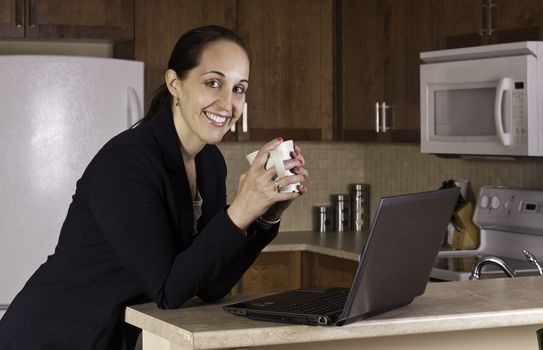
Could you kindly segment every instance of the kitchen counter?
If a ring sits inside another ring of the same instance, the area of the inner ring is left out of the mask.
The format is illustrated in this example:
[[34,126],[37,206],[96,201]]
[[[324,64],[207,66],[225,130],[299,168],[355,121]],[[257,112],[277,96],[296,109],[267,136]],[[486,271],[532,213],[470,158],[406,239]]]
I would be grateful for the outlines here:
[[329,232],[323,233],[307,231],[296,231],[292,232],[280,232],[276,238],[267,246],[263,250],[263,252],[306,251],[354,261],[358,261],[363,246],[368,238],[369,232],[357,232],[353,231],[337,232]]
[[522,277],[514,279],[506,278],[464,282],[430,283],[425,293],[409,305],[371,318],[341,327],[318,327],[254,321],[226,313],[221,309],[223,305],[244,299],[242,297],[228,298],[218,303],[204,304],[195,299],[189,301],[183,308],[175,310],[160,310],[153,304],[145,304],[127,307],[125,317],[126,322],[143,329],[143,349],[207,349],[253,347],[285,349],[300,348],[325,349],[329,348],[356,349],[363,347],[367,349],[459,349],[537,349],[535,330],[543,327],[543,277]]

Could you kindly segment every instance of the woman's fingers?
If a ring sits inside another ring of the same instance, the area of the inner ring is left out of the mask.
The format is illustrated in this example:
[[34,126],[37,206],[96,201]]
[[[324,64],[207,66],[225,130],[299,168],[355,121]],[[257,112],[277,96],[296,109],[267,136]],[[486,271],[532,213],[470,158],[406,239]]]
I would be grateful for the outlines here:
[[270,141],[261,147],[258,151],[257,155],[254,160],[253,165],[260,169],[266,168],[265,167],[266,163],[268,159],[270,151],[274,149],[283,141],[282,138],[277,138]]
[[297,184],[303,182],[307,178],[303,175],[289,175],[276,180],[275,180],[278,185],[279,188],[284,188],[288,186],[293,184]]

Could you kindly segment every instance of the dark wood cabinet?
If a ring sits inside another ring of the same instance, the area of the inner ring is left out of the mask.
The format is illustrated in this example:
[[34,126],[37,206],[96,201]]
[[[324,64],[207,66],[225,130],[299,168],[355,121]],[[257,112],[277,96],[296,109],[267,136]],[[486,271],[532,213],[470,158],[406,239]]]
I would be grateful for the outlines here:
[[134,35],[134,0],[0,0],[0,36],[5,37],[59,38],[109,39],[119,42],[132,40]]
[[240,131],[239,124],[237,139],[267,141],[279,136],[287,139],[320,141],[321,140],[332,140],[332,128],[333,108],[332,104],[333,82],[333,0],[274,0],[237,0],[237,30],[246,43],[251,53],[251,71],[249,88],[247,96],[248,108],[248,132],[244,133]]
[[358,262],[320,254],[308,252],[302,252],[302,276],[301,287],[320,286],[351,287],[352,282],[358,266]]
[[414,1],[402,0],[387,1],[373,0],[339,0],[337,32],[339,65],[336,98],[339,104],[336,129],[337,139],[351,141],[419,142],[420,137],[419,52],[437,48],[437,40],[435,14],[435,2],[431,0],[418,0]]
[[136,0],[135,4],[136,10],[135,49],[135,59],[145,61],[145,111],[147,109],[155,92],[164,81],[164,76],[171,52],[180,36],[190,29],[201,26],[214,24],[224,26],[236,30],[236,0],[223,0],[219,1],[213,0],[182,0],[172,1],[160,0],[154,1]]
[[387,36],[389,45],[387,50],[388,56],[386,60],[385,85],[386,97],[385,101],[390,101],[391,129],[389,133],[390,141],[395,142],[419,142],[420,138],[420,76],[419,72],[420,60],[420,52],[434,50],[437,45],[437,40],[435,16],[435,0],[392,0],[388,11],[389,15],[388,32]]
[[305,140],[332,140],[333,47],[333,0],[275,0],[240,0],[202,1],[186,0],[176,1],[174,7],[171,1],[154,1],[136,0],[135,58],[145,62],[145,99],[147,108],[156,89],[162,84],[168,58],[176,41],[181,34],[194,27],[212,24],[222,25],[237,31],[247,44],[251,54],[251,66],[249,90],[247,94],[248,110],[248,131],[243,133],[241,120],[237,123],[236,132],[228,132],[223,140],[236,140],[267,141],[279,136],[286,139]]
[[309,286],[327,286],[350,287],[358,266],[358,262],[309,252],[293,251],[289,252],[263,252],[244,275],[238,284],[232,289],[231,294],[256,295],[286,291]]
[[295,252],[262,252],[249,269],[243,276],[236,286],[232,289],[231,294],[236,295],[240,294],[247,295],[254,295],[278,292],[300,288],[302,279],[302,252],[299,251]]
[[384,16],[385,10],[385,2],[381,0],[340,0],[337,4],[337,31],[336,40],[338,44],[337,51],[339,69],[337,77],[336,96],[339,108],[336,117],[336,138],[348,141],[376,141],[381,135],[376,131],[375,104],[385,100],[385,70],[386,44]]
[[483,0],[437,0],[438,6],[437,15],[438,19],[439,45],[440,49],[476,46],[483,45],[486,41],[487,37],[483,35],[484,20]]
[[0,36],[9,37],[24,37],[25,33],[24,22],[24,5],[23,1],[19,0],[0,0]]
[[543,40],[543,0],[439,0],[437,14],[439,26],[439,48],[444,49],[476,46],[488,44],[495,44],[531,40]]

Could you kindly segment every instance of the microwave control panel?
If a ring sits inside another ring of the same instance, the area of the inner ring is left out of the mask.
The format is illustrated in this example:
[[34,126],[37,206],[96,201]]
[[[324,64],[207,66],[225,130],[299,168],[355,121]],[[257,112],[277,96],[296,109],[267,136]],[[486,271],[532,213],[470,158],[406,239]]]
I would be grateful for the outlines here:
[[525,91],[523,82],[514,82],[514,88],[511,93],[512,107],[511,105],[512,119],[511,132],[513,139],[513,144],[526,144],[528,140],[527,137],[527,129],[525,113]]
[[486,186],[481,188],[474,216],[474,220],[481,228],[501,230],[507,229],[515,232],[536,233],[540,233],[543,226],[543,191],[514,189],[515,188]]

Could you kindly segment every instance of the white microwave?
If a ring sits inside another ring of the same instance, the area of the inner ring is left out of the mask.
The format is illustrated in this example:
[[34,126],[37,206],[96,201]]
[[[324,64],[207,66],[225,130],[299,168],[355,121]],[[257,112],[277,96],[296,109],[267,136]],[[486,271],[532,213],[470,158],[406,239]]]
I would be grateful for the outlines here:
[[457,49],[424,52],[419,55],[424,63],[420,67],[421,127],[421,152],[445,155],[474,156],[538,157],[543,156],[543,42],[531,41]]

